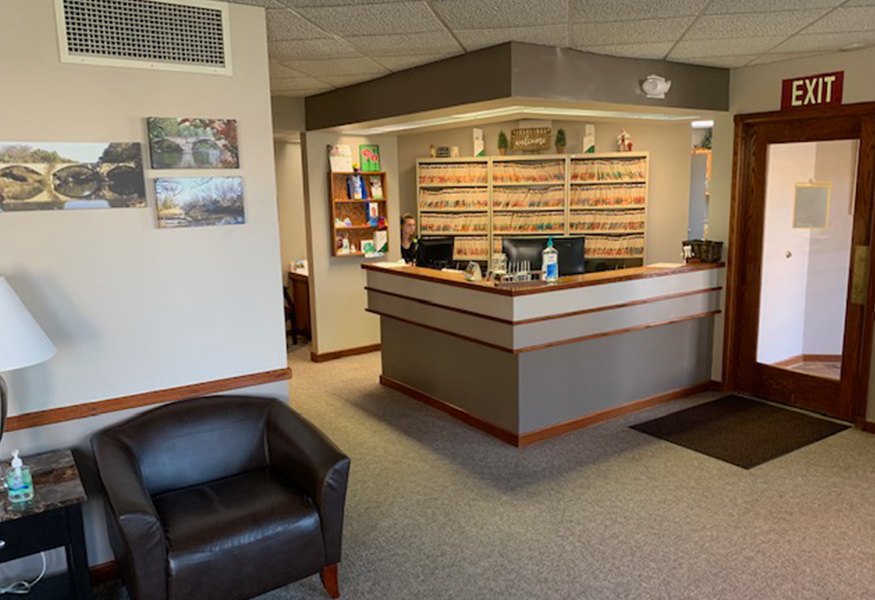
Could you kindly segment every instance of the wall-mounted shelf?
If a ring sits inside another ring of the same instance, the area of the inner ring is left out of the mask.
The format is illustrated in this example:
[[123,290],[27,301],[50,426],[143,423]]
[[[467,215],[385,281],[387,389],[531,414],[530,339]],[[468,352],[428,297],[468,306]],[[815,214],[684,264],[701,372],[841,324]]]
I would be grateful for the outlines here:
[[[388,248],[389,239],[387,217],[387,196],[386,176],[384,172],[365,172],[359,173],[329,172],[329,184],[332,236],[332,255],[338,257],[383,257],[385,252],[364,253],[363,246],[367,241],[372,241],[378,251],[383,244]],[[356,192],[347,184],[355,174],[362,178],[364,189],[362,198],[349,197]],[[347,219],[353,225],[347,226],[339,224]],[[350,251],[343,251],[344,239],[348,245]],[[372,224],[373,219],[378,224]]]
[[[502,236],[535,236],[580,234],[587,236],[585,250],[587,259],[614,260],[643,265],[649,158],[648,152],[568,155],[545,155],[442,159],[421,159],[417,161],[417,203],[421,237],[455,235],[476,237],[456,246],[456,260],[488,260],[490,251],[500,252]],[[473,224],[486,228],[483,232],[460,231]],[[422,224],[433,227],[439,221],[442,231],[425,231]],[[461,208],[432,208],[442,203]],[[550,228],[532,231],[527,229],[545,225]]]

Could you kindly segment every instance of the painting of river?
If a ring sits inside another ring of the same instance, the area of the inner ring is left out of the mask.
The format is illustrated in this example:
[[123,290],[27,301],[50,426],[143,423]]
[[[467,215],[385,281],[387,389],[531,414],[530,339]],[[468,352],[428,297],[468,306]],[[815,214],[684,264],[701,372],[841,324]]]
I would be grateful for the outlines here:
[[155,180],[156,202],[159,228],[171,228],[244,224],[245,220],[243,193],[243,180],[239,177],[212,177],[210,178],[160,178]]
[[140,208],[146,206],[145,182],[143,176],[141,144],[137,143],[119,142],[80,143],[72,142],[0,142],[0,212],[94,208]]
[[237,124],[235,119],[186,118],[169,118],[149,117],[147,123],[152,167],[156,169],[202,169],[239,168],[239,158],[237,138]]

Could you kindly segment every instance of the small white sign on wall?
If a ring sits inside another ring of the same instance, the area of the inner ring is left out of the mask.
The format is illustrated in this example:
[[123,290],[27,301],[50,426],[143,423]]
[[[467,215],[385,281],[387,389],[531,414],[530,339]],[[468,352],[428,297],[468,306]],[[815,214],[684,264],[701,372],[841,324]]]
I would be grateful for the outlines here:
[[796,184],[793,215],[793,228],[812,229],[824,229],[828,227],[829,206],[831,182],[802,182]]

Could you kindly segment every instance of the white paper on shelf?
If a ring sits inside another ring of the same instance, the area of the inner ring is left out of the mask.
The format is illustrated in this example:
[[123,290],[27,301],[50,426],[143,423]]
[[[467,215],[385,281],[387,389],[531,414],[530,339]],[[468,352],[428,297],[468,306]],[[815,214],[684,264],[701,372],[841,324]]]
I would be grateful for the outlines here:
[[684,263],[653,263],[654,264],[645,265],[649,267],[660,268],[676,268],[684,266]]
[[395,268],[408,267],[413,265],[408,264],[402,260],[397,261],[382,261],[371,263],[375,266],[383,267],[388,268]]

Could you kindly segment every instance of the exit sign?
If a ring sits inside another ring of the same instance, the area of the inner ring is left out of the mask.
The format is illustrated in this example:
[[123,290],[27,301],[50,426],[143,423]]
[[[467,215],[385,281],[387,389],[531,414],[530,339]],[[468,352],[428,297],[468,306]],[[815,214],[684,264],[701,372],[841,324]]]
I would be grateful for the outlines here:
[[783,80],[782,87],[781,109],[785,110],[805,107],[838,104],[842,103],[844,71],[839,72],[827,73]]

